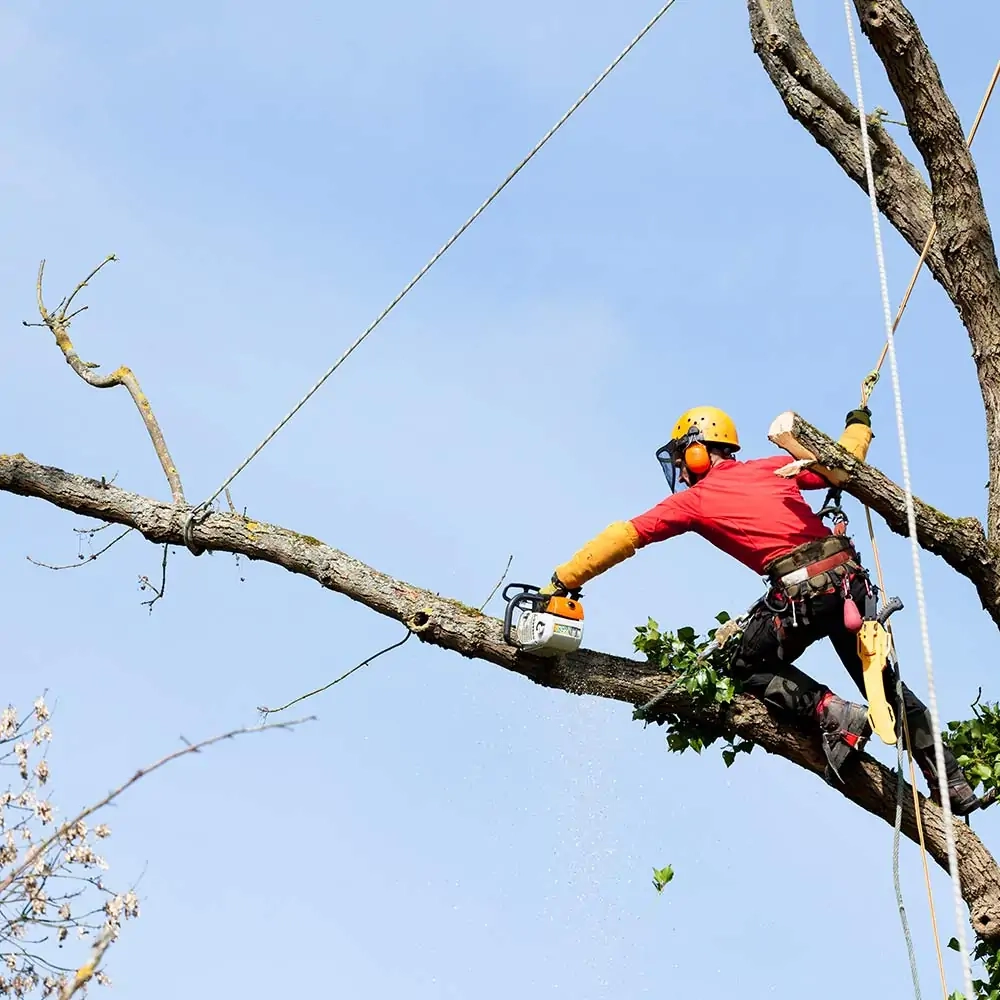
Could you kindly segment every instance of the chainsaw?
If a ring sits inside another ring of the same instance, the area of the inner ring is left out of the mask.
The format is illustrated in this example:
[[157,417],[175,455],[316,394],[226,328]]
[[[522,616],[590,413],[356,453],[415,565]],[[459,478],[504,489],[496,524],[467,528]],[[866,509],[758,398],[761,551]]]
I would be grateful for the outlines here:
[[[503,600],[507,602],[504,618],[503,633],[505,642],[535,656],[555,656],[576,651],[582,642],[584,614],[578,591],[568,595],[542,594],[537,586],[512,582],[506,586],[502,594]],[[518,612],[519,616],[515,624],[514,617]]]

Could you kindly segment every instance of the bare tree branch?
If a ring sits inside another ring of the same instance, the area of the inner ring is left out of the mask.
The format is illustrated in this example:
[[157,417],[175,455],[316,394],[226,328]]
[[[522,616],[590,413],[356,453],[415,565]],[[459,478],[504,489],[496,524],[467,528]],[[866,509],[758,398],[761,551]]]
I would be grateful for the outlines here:
[[[791,117],[803,125],[818,143],[827,150],[848,176],[867,193],[867,182],[860,135],[860,120],[857,108],[837,84],[806,42],[795,15],[793,0],[748,0],[750,30],[755,50]],[[879,210],[919,254],[933,223],[931,193],[920,174],[881,124],[881,117],[874,113],[868,122]],[[952,280],[939,246],[931,246],[926,262],[936,278],[951,295]]]
[[197,743],[186,743],[183,747],[136,771],[131,777],[98,801],[87,807],[69,821],[65,822],[45,841],[38,846],[36,854],[13,868],[0,882],[0,894],[28,870],[36,857],[43,854],[54,844],[80,823],[108,805],[141,779],[181,757],[198,752],[217,743],[242,735],[276,729],[288,730],[309,721],[313,721],[314,717],[299,719],[240,728],[205,739]]
[[[196,525],[197,541],[204,549],[242,554],[305,576],[404,625],[424,641],[516,672],[539,684],[577,694],[587,694],[637,705],[645,703],[662,689],[665,676],[645,663],[587,650],[551,662],[526,655],[503,642],[501,623],[462,603],[429,592],[384,574],[313,537],[230,513],[212,511]],[[131,526],[155,544],[182,544],[187,511],[17,456],[0,456],[0,490],[44,500],[71,512]],[[821,774],[824,760],[815,737],[776,722],[758,699],[740,695],[728,709],[698,706],[680,689],[663,700],[660,710],[733,732],[814,773]],[[970,827],[959,824],[956,833],[963,891],[976,930],[984,939],[1000,941],[1000,868]],[[895,806],[895,776],[888,769],[865,755],[841,791],[848,799],[892,824]],[[948,866],[942,813],[930,800],[920,798],[928,852],[942,868]],[[912,805],[904,806],[903,833],[916,842],[915,816]]]
[[912,15],[900,0],[854,0],[862,29],[879,58],[905,114],[909,133],[927,168],[933,193],[933,210],[938,229],[937,243],[947,263],[950,286],[946,286],[967,330],[971,343],[984,403],[990,456],[990,487],[987,516],[987,535],[994,540],[1000,530],[1000,397],[1000,270],[976,168],[965,138],[959,116],[942,83],[940,73]]
[[[986,529],[991,541],[1000,537],[1000,270],[975,166],[958,115],[945,90],[936,65],[914,19],[901,0],[854,0],[862,29],[880,59],[906,117],[906,125],[929,173],[932,194],[913,164],[909,162],[886,131],[880,114],[870,115],[869,128],[878,205],[883,214],[915,251],[920,252],[936,224],[937,235],[930,244],[926,264],[954,303],[970,338],[985,410],[990,476]],[[748,0],[750,31],[757,54],[791,116],[802,124],[859,186],[867,190],[857,110],[816,57],[802,35],[794,10],[794,0]]]
[[148,399],[142,390],[134,373],[126,366],[121,366],[107,376],[96,375],[93,371],[99,364],[82,361],[68,335],[72,318],[88,307],[84,306],[73,313],[67,312],[77,295],[105,265],[118,259],[111,254],[88,275],[60,305],[55,312],[50,312],[45,305],[43,295],[44,259],[39,266],[36,288],[37,304],[43,323],[52,333],[67,362],[86,383],[97,388],[126,387],[139,411],[169,484],[174,503],[183,504],[185,500],[180,478]]
[[[816,462],[830,473],[828,478],[881,516],[893,532],[908,537],[908,524],[904,490],[876,468],[860,461],[820,431],[792,412],[786,412],[776,418],[769,431],[769,438],[796,459],[810,464]],[[923,548],[941,557],[950,566],[973,583],[984,608],[1000,627],[1000,553],[987,538],[980,521],[973,517],[952,518],[921,500],[914,497],[918,542]]]

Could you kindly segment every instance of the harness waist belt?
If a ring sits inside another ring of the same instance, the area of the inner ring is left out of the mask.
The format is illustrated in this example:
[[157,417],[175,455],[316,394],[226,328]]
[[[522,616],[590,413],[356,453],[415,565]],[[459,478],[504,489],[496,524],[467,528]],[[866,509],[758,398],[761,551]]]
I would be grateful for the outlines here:
[[803,583],[809,579],[856,559],[852,543],[843,536],[831,535],[800,545],[789,553],[774,560],[764,569],[773,584],[787,587]]
[[852,557],[850,552],[845,551],[817,562],[792,571],[778,578],[778,582],[783,586],[787,587],[802,583],[813,577],[850,561]]

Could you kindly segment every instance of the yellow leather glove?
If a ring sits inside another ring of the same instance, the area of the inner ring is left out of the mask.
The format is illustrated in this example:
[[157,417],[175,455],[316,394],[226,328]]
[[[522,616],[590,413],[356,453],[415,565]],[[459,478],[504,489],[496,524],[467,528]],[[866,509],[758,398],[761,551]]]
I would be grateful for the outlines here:
[[860,461],[865,461],[870,444],[873,437],[870,425],[870,412],[866,408],[851,411],[847,416],[845,429],[837,443],[844,448]]
[[556,569],[555,576],[568,591],[577,590],[590,580],[633,555],[639,538],[636,528],[629,521],[620,521],[612,524],[584,546],[568,561]]

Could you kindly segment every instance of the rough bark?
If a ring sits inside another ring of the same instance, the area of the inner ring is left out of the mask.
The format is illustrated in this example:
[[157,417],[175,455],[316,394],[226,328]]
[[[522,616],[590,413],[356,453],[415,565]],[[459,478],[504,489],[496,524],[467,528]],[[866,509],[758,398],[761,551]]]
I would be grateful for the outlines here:
[[[918,254],[935,221],[938,232],[928,251],[927,266],[954,304],[968,332],[985,410],[990,481],[986,525],[988,537],[995,541],[1000,531],[1000,268],[975,166],[957,113],[944,88],[937,67],[912,15],[899,0],[853,0],[863,31],[881,61],[906,118],[906,125],[930,177],[930,189],[874,114],[868,120],[878,205],[883,215]],[[789,112],[828,151],[846,174],[867,193],[858,111],[812,52],[796,20],[793,0],[748,0],[750,29],[755,51]]]
[[[809,46],[796,19],[792,0],[748,0],[749,22],[754,49],[791,117],[798,121],[867,195],[867,180],[861,145],[860,120],[856,106],[843,92]],[[919,254],[933,223],[931,194],[922,176],[873,114],[869,127],[878,204],[883,214]],[[939,245],[932,245],[926,261],[936,279],[950,292],[952,281]]]
[[[814,460],[825,469],[835,473],[832,477],[842,489],[878,513],[895,533],[909,537],[905,491],[878,469],[858,460],[830,438],[797,415],[789,412],[776,417],[770,432],[771,440],[799,460]],[[914,497],[918,542],[924,549],[941,557],[950,566],[973,583],[983,607],[1000,627],[1000,552],[987,538],[980,521],[973,517],[955,518]]]
[[[514,671],[539,684],[577,694],[593,695],[635,705],[644,703],[665,686],[664,674],[644,663],[589,650],[553,662],[525,656],[503,642],[500,623],[474,609],[389,576],[309,536],[234,514],[211,512],[198,522],[194,530],[196,543],[205,550],[238,553],[308,577],[382,615],[401,622],[425,642]],[[188,510],[134,494],[108,484],[35,463],[20,455],[0,456],[0,490],[43,500],[74,513],[132,527],[153,543],[183,545]],[[701,708],[680,692],[663,701],[660,710],[712,725],[745,738],[815,774],[822,772],[822,756],[814,736],[777,724],[758,699],[741,695],[728,710]],[[976,932],[988,940],[1000,940],[1000,867],[970,828],[960,823],[956,829],[963,892]],[[840,791],[856,804],[892,824],[894,815],[896,788],[895,774],[865,754]],[[948,867],[942,814],[932,801],[921,799],[927,849],[939,866]],[[904,803],[903,833],[915,842],[917,836],[914,808],[908,788]]]
[[912,15],[899,0],[854,0],[863,31],[879,58],[904,113],[910,135],[923,160],[932,184],[934,217],[938,226],[937,244],[946,261],[951,284],[949,293],[968,332],[984,402],[990,458],[990,487],[987,518],[988,537],[995,539],[1000,528],[1000,321],[1000,270],[978,176],[956,109],[945,91],[939,71]]

